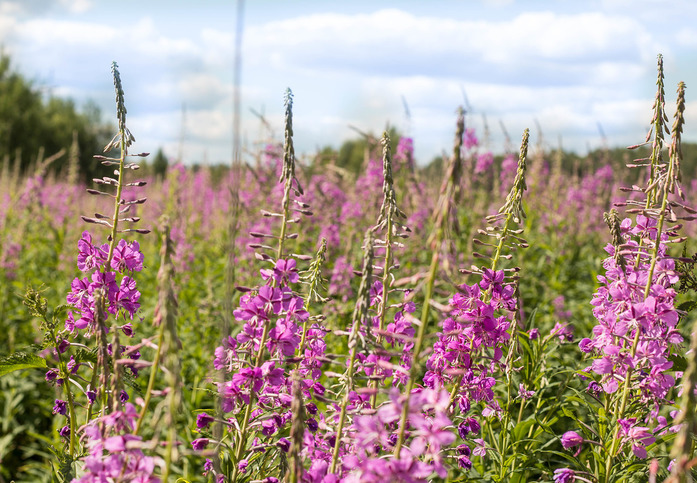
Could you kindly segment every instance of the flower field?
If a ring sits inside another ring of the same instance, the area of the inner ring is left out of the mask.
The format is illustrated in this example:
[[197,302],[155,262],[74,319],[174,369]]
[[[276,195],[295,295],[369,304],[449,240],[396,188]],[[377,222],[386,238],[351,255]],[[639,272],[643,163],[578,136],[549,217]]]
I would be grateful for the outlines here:
[[437,175],[415,165],[410,137],[369,139],[361,171],[355,174],[326,159],[296,160],[293,142],[293,94],[285,92],[284,139],[262,144],[241,163],[225,169],[174,165],[161,177],[139,169],[143,157],[127,125],[126,102],[117,65],[112,65],[119,132],[94,162],[103,164],[103,176],[85,187],[71,169],[57,175],[42,161],[25,174],[6,161],[0,174],[0,478],[0,482],[444,482],[489,481],[620,482],[693,481],[697,370],[695,253],[697,185],[682,164],[685,84],[677,84],[677,107],[666,106],[662,60],[659,55],[656,101],[646,116],[648,137],[628,152],[627,164],[590,156],[571,168],[522,133],[519,149],[494,157],[460,110],[453,120],[454,144]]

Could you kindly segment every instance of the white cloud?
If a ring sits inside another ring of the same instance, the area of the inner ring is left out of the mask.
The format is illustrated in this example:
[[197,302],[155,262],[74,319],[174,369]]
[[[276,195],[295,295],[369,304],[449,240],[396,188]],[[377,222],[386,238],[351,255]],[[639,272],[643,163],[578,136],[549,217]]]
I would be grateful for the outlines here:
[[[670,57],[674,39],[689,47],[697,45],[697,34],[691,26],[671,31],[670,38],[659,36],[657,30],[620,5],[623,0],[613,0],[608,9],[575,14],[545,11],[510,14],[510,9],[500,9],[495,20],[459,19],[443,15],[420,16],[393,8],[358,14],[324,13],[248,25],[243,38],[243,131],[248,139],[255,140],[260,123],[249,111],[249,106],[263,111],[278,133],[282,133],[283,91],[289,85],[296,92],[295,123],[298,151],[328,144],[338,145],[342,140],[355,136],[348,123],[378,134],[388,122],[413,133],[418,156],[425,162],[441,149],[451,149],[456,106],[463,103],[463,89],[474,109],[467,122],[481,129],[481,114],[487,114],[498,149],[502,146],[498,121],[503,119],[516,142],[523,127],[532,127],[537,118],[549,139],[573,130],[574,147],[584,149],[583,136],[597,136],[597,121],[609,132],[642,123],[650,113],[636,107],[654,94],[642,91],[655,79],[655,54],[660,51]],[[139,141],[166,147],[170,151],[180,145],[182,104],[186,106],[185,150],[196,159],[205,151],[213,162],[230,156],[234,33],[192,18],[188,29],[173,28],[152,9],[143,9],[144,15],[118,27],[94,15],[100,4],[81,16],[63,20],[48,16],[23,18],[18,3],[0,2],[0,39],[11,38],[10,48],[32,77],[47,78],[57,93],[96,97],[111,112],[114,94],[108,70],[111,59],[119,61],[129,107],[129,124]],[[405,97],[413,115],[409,126],[405,118],[401,97]],[[508,0],[483,0],[478,3],[498,7]],[[638,0],[652,9],[659,8],[649,0]],[[92,2],[81,1],[82,9]]]
[[87,12],[93,8],[93,2],[90,0],[59,0],[60,5],[65,8],[71,13],[80,14]]
[[639,65],[656,55],[650,35],[642,25],[630,18],[593,13],[573,15],[562,15],[550,12],[524,13],[507,22],[461,21],[436,17],[420,17],[398,10],[392,9],[359,15],[319,14],[272,22],[249,28],[245,35],[245,51],[257,68],[265,65],[288,71],[311,70],[321,72],[349,72],[364,75],[392,76],[420,75],[494,81],[501,79],[510,82],[517,78],[520,83],[539,82],[547,73],[552,82],[587,82],[596,78],[596,64],[621,61],[626,64]]

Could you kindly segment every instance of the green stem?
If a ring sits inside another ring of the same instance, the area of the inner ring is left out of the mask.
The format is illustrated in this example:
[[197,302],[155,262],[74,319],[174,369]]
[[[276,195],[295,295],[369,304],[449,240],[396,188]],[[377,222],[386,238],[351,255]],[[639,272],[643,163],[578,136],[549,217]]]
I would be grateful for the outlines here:
[[[381,331],[384,330],[386,317],[389,288],[390,270],[392,263],[392,232],[393,226],[392,211],[388,207],[386,222],[387,222],[385,240],[386,249],[385,254],[385,261],[383,269],[382,284],[382,299],[378,307],[379,327],[379,332],[376,338],[376,344],[380,346],[382,339]],[[371,407],[375,408],[377,403],[377,392],[378,380],[374,379],[371,383],[371,387],[375,390],[371,398]],[[377,365],[374,370],[377,371]]]
[[113,257],[114,249],[116,245],[116,236],[118,232],[118,226],[123,186],[124,168],[127,152],[126,133],[122,130],[120,133],[120,153],[118,175],[118,180],[115,197],[113,218],[109,243],[109,250],[107,260],[104,266],[106,271],[111,271],[111,262]]
[[[349,390],[347,390],[342,400],[341,407],[337,429],[337,433],[332,455],[332,460],[329,472],[329,474],[335,474],[338,461],[341,437],[346,418],[346,413],[349,400]],[[354,366],[357,352],[357,343],[352,349],[349,362],[349,366],[347,370],[347,379],[346,383],[348,388],[352,387],[353,375]]]
[[[398,458],[404,441],[404,435],[406,427],[409,408],[409,398],[414,385],[419,366],[417,363],[417,357],[421,353],[425,331],[428,321],[430,309],[430,302],[432,298],[440,251],[439,249],[440,243],[433,252],[426,288],[426,292],[422,309],[421,322],[418,328],[418,333],[413,350],[412,365],[410,371],[409,378],[405,389],[406,399],[404,403],[400,420],[398,438],[395,446],[394,455]],[[442,229],[438,232],[442,235]],[[440,236],[436,239],[440,240]]]
[[140,430],[146,414],[152,395],[161,357],[161,352],[163,344],[166,323],[163,321],[161,324],[158,339],[158,346],[153,363],[143,404],[133,435],[137,435]]

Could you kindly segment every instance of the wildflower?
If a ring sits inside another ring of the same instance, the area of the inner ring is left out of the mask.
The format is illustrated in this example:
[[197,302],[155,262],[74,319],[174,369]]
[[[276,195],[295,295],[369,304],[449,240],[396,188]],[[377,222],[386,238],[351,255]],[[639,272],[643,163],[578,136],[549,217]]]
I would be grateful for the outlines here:
[[264,280],[268,280],[272,279],[276,282],[283,286],[287,286],[292,283],[297,283],[299,280],[299,274],[296,267],[297,263],[293,258],[287,260],[281,259],[277,260],[273,270],[265,269],[261,269],[261,275]]
[[55,403],[53,409],[53,414],[57,414],[66,415],[67,413],[67,402],[56,398]]
[[197,428],[202,429],[207,428],[211,422],[212,422],[216,419],[204,412],[198,415],[197,418],[196,425],[197,423]]
[[108,245],[105,244],[100,247],[97,247],[92,244],[92,239],[91,234],[87,231],[82,233],[82,237],[78,242],[78,252],[77,265],[79,270],[85,272],[102,266],[107,261]]
[[206,447],[209,443],[209,439],[207,438],[199,438],[192,441],[192,446],[195,451],[200,451],[206,448]]
[[550,336],[558,336],[560,342],[569,342],[573,340],[574,327],[566,323],[557,322],[550,333]]
[[631,446],[632,451],[636,457],[643,459],[647,457],[646,447],[654,443],[655,439],[649,428],[645,427],[636,426],[636,418],[619,419],[620,431],[619,436],[623,443],[628,442]]
[[286,453],[289,451],[290,447],[290,441],[286,438],[283,437],[278,440],[276,444],[282,451]]
[[573,483],[576,479],[574,471],[568,468],[561,468],[563,469],[558,469],[554,471],[554,483]]
[[561,440],[562,446],[566,449],[580,445],[584,442],[583,437],[574,431],[568,431],[562,435]]
[[122,273],[126,271],[132,272],[135,271],[142,271],[144,256],[140,251],[140,247],[138,242],[127,243],[124,239],[120,239],[116,247],[114,247],[114,251],[111,262],[111,268]]
[[62,354],[66,352],[66,351],[70,346],[71,345],[69,341],[65,339],[62,339],[59,343],[57,347],[57,351]]
[[524,400],[529,399],[535,394],[535,391],[529,390],[528,391],[522,383],[520,384],[519,385],[519,394],[520,398]]

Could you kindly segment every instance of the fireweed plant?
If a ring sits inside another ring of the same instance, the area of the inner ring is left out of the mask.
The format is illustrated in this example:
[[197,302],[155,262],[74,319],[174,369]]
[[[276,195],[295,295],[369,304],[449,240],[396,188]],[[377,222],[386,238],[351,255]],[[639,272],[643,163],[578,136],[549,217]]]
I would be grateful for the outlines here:
[[[319,383],[324,347],[325,329],[317,323],[322,317],[311,318],[305,302],[321,302],[318,291],[322,284],[320,268],[326,247],[322,244],[314,261],[303,278],[309,287],[306,300],[294,289],[301,281],[296,260],[309,260],[313,257],[288,253],[288,241],[297,239],[298,234],[289,232],[300,220],[300,215],[312,216],[308,205],[298,199],[303,192],[295,173],[295,156],[293,144],[292,107],[292,94],[289,89],[286,93],[285,137],[280,185],[284,186],[280,212],[262,211],[262,216],[280,220],[279,235],[254,231],[251,236],[260,240],[276,240],[276,246],[260,243],[251,244],[252,248],[259,250],[256,257],[269,266],[259,272],[265,284],[253,288],[239,287],[244,293],[233,315],[243,326],[236,335],[228,337],[215,352],[214,367],[227,375],[224,382],[216,383],[227,428],[220,440],[214,441],[207,430],[214,419],[205,412],[197,415],[197,427],[202,436],[192,441],[193,449],[199,451],[211,446],[221,458],[220,473],[214,476],[219,481],[247,479],[249,475],[266,475],[270,478],[284,478],[287,474],[291,481],[300,481],[303,467],[297,463],[303,450],[305,429],[315,432],[323,419],[313,399],[324,395],[324,387]],[[216,473],[210,458],[204,466],[204,473]]]
[[[588,381],[584,400],[591,417],[585,421],[577,419],[578,428],[561,435],[561,442],[564,448],[574,452],[571,467],[555,470],[554,478],[556,482],[585,481],[611,482],[625,481],[635,473],[647,475],[645,460],[650,455],[659,459],[651,466],[651,478],[655,479],[659,465],[679,473],[684,471],[685,460],[681,461],[682,468],[674,468],[675,462],[666,456],[654,452],[657,442],[670,440],[681,426],[674,420],[678,410],[673,400],[683,372],[675,364],[683,360],[680,344],[685,340],[678,327],[685,314],[677,305],[677,284],[680,278],[675,262],[692,261],[669,254],[669,246],[687,240],[679,234],[681,220],[693,220],[695,211],[684,204],[684,195],[680,186],[681,136],[684,120],[685,84],[679,83],[677,94],[677,108],[667,160],[663,158],[664,134],[669,133],[664,104],[664,81],[662,57],[658,57],[657,89],[652,124],[645,143],[651,143],[651,156],[634,162],[631,167],[640,169],[647,178],[643,187],[634,186],[625,190],[635,195],[625,202],[616,204],[637,217],[622,219],[615,209],[605,216],[612,235],[612,243],[605,248],[609,256],[603,263],[605,274],[598,277],[600,284],[592,299],[593,313],[598,321],[590,336],[581,340],[579,346],[590,364],[580,374]],[[688,447],[687,460],[692,451]]]
[[122,228],[124,224],[138,222],[140,217],[128,215],[134,205],[145,203],[144,197],[128,201],[124,199],[124,188],[144,186],[144,182],[126,182],[125,172],[138,169],[138,165],[127,161],[128,149],[135,140],[126,126],[126,111],[122,86],[117,64],[113,63],[112,68],[115,90],[119,131],[105,148],[104,153],[119,149],[119,157],[94,156],[107,166],[115,167],[114,176],[93,180],[106,188],[113,187],[114,193],[88,188],[89,194],[113,198],[113,215],[96,213],[94,217],[81,217],[86,223],[105,226],[110,230],[105,244],[95,243],[90,232],[84,231],[78,243],[77,267],[85,275],[74,279],[64,305],[49,310],[45,299],[35,290],[29,289],[24,300],[33,315],[40,318],[44,336],[43,348],[48,349],[49,355],[44,358],[33,357],[27,362],[48,368],[44,379],[60,389],[52,412],[65,417],[65,425],[58,431],[64,443],[64,449],[51,448],[57,459],[53,472],[59,481],[103,481],[107,479],[129,481],[160,481],[152,475],[156,460],[143,454],[141,439],[133,433],[138,416],[126,387],[138,376],[140,347],[121,344],[119,333],[131,338],[134,334],[133,320],[140,307],[140,295],[133,275],[143,269],[143,257],[138,242],[118,237],[125,233],[149,233],[148,229]]

